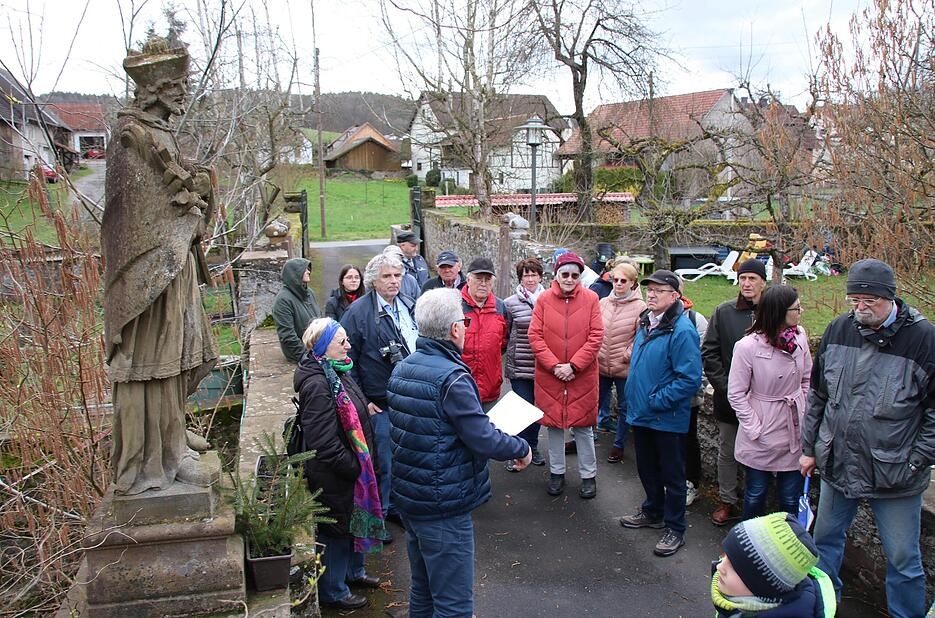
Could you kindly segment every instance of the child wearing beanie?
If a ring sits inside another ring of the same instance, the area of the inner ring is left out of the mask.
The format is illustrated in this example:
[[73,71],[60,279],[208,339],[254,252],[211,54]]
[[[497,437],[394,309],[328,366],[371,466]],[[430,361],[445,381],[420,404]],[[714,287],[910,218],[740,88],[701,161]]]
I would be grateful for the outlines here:
[[818,552],[813,540],[792,515],[787,513],[775,513],[738,523],[728,534],[723,543],[724,554],[718,562],[712,578],[711,593],[717,618],[767,617],[772,618],[814,618],[833,617],[836,610],[836,598],[830,578],[817,568]]

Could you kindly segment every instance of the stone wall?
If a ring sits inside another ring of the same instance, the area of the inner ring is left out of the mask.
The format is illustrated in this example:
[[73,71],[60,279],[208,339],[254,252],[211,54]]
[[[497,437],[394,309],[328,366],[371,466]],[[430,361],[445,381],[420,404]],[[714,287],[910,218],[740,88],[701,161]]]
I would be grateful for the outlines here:
[[[432,265],[436,255],[443,250],[455,250],[466,264],[474,257],[482,256],[490,258],[496,265],[499,254],[500,232],[497,226],[477,222],[436,209],[423,211],[426,257]],[[862,503],[849,534],[842,576],[852,586],[848,594],[862,596],[872,605],[885,606],[882,591],[885,574],[885,561],[875,524],[867,505]],[[614,242],[619,250],[627,250],[633,253],[646,250],[638,243],[641,235],[639,224],[613,225],[579,225],[574,230],[582,232],[571,239],[565,240],[563,245],[576,251],[589,263],[596,242]],[[713,415],[711,398],[707,397],[698,421],[698,434],[701,447],[703,472],[710,495],[715,499],[718,432],[717,423]],[[922,556],[928,584],[928,597],[935,596],[935,490],[930,488],[925,497],[922,516]],[[548,263],[556,246],[511,237],[511,264],[523,258],[536,256]],[[818,483],[814,483],[811,494],[813,506],[818,504]],[[761,227],[748,223],[745,230],[762,231]],[[720,229],[723,225],[720,221],[706,224]],[[511,272],[511,288],[516,286],[515,273]]]

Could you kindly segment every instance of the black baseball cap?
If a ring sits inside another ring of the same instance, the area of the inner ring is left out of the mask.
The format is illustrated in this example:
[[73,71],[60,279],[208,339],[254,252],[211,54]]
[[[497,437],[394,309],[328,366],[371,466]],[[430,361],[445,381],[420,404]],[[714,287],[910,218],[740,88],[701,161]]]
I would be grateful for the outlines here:
[[455,265],[460,262],[460,258],[458,256],[454,251],[446,250],[439,253],[436,259],[436,265],[440,266],[444,265],[451,266]]
[[422,242],[413,232],[409,231],[404,231],[398,233],[396,237],[398,243],[407,242],[415,244],[419,244]]
[[494,267],[492,262],[490,259],[483,257],[479,257],[472,260],[468,268],[468,274],[475,274],[486,273],[491,275],[495,275]]
[[651,282],[663,285],[670,285],[676,292],[680,292],[680,286],[681,282],[679,277],[671,271],[667,270],[657,270],[650,276],[640,281],[641,285],[645,285]]

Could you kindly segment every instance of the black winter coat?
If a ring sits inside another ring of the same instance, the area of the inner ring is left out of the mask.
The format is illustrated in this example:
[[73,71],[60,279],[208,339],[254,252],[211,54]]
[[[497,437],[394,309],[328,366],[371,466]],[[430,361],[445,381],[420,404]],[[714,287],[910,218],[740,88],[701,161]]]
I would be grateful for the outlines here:
[[[326,535],[337,537],[349,537],[348,523],[353,510],[353,495],[354,485],[360,472],[360,465],[337,415],[336,404],[323,370],[318,362],[310,354],[303,357],[294,375],[294,389],[299,393],[300,411],[300,421],[303,431],[306,450],[317,450],[317,456],[305,463],[305,474],[310,490],[323,489],[319,500],[331,511],[327,514],[337,520],[335,524],[320,524],[319,529]],[[344,387],[355,406],[369,447],[372,461],[376,468],[375,444],[365,396],[350,374],[346,373],[341,376]]]
[[339,288],[333,289],[329,298],[326,303],[325,315],[332,318],[336,321],[340,321],[345,311],[350,304]]
[[755,311],[755,307],[741,296],[736,299],[719,304],[712,314],[701,347],[701,353],[704,372],[714,390],[713,401],[714,416],[720,422],[738,425],[737,417],[727,398],[728,378],[735,344],[745,336],[746,332],[752,325]]

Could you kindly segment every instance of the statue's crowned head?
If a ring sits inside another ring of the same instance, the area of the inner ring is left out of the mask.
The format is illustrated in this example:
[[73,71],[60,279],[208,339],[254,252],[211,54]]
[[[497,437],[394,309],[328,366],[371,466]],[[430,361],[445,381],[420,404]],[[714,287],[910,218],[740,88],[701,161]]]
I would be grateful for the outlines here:
[[161,104],[169,114],[179,115],[183,113],[183,104],[187,94],[190,56],[184,45],[177,43],[172,43],[167,39],[151,34],[139,52],[131,51],[123,63],[124,69],[136,84],[135,97],[135,106],[145,110]]

